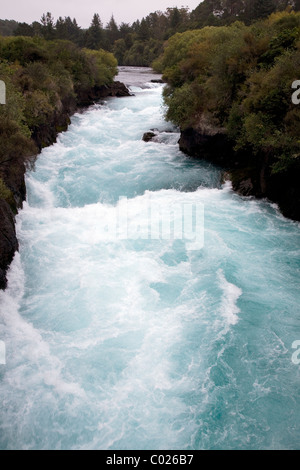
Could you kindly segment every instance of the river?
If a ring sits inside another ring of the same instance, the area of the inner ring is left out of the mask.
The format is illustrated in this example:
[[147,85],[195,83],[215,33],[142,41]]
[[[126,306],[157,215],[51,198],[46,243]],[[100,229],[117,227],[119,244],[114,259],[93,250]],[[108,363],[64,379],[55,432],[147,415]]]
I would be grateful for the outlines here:
[[[296,348],[300,338],[299,294],[300,244],[299,224],[284,218],[273,203],[241,197],[233,192],[229,183],[222,184],[220,168],[184,156],[178,149],[178,130],[165,121],[161,84],[153,83],[151,70],[122,68],[119,79],[129,85],[134,96],[109,99],[73,116],[69,130],[60,134],[56,144],[43,150],[32,171],[26,173],[28,197],[16,220],[20,247],[9,272],[9,288],[0,294],[0,341],[6,347],[5,364],[0,365],[0,449],[300,449],[300,367]],[[155,130],[155,140],[145,143],[141,136],[151,129]]]

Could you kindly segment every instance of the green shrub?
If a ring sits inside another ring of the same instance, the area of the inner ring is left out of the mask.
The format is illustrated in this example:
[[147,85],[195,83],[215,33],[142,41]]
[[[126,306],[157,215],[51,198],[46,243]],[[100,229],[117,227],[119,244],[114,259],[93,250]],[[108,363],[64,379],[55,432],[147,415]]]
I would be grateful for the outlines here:
[[292,92],[291,85],[300,75],[300,14],[283,12],[271,15],[268,19],[246,26],[238,21],[229,26],[210,27],[175,35],[167,42],[163,55],[153,64],[157,69],[162,70],[168,86],[165,90],[164,97],[167,108],[166,117],[183,128],[190,126],[198,128],[203,117],[210,120],[210,124],[226,129],[229,136],[235,143],[236,150],[253,152],[256,158],[263,158],[266,154],[274,172],[288,171],[299,160],[300,109],[293,105],[291,99]]

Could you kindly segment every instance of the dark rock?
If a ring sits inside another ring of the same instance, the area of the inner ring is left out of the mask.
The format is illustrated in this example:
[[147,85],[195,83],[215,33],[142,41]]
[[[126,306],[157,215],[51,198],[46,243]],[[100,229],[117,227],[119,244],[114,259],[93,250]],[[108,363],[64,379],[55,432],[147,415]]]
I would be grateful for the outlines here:
[[7,285],[6,275],[8,268],[12,261],[15,253],[19,247],[17,237],[16,238],[15,221],[14,216],[9,205],[4,200],[0,200],[0,218],[1,222],[0,227],[0,289],[5,289]]
[[165,83],[163,79],[153,79],[152,78],[151,83],[157,83],[161,84]]
[[254,187],[252,182],[251,178],[248,178],[248,179],[241,181],[239,190],[240,190],[241,193],[247,196],[250,195],[251,195],[252,192]]
[[255,156],[251,153],[243,152],[236,153],[233,149],[234,145],[221,130],[210,128],[207,125],[202,131],[191,128],[181,131],[181,136],[179,142],[180,149],[185,153],[198,159],[203,159],[218,165],[227,171],[233,185],[233,189],[243,196],[254,196],[258,198],[266,198],[278,204],[283,215],[294,220],[300,221],[300,163],[295,163],[294,167],[285,173],[275,174],[272,173],[272,165],[269,159],[268,155],[259,155]]
[[208,133],[203,133],[193,129],[192,127],[185,130],[182,130],[179,142],[179,146],[181,151],[191,156],[198,158],[207,160],[219,165],[229,168],[231,168],[233,164],[234,153],[233,152],[232,145],[229,141],[225,133],[219,132]]
[[108,90],[108,96],[118,97],[122,97],[131,96],[131,94],[127,87],[121,82],[117,81],[116,81],[106,89]]
[[287,172],[279,174],[273,174],[266,178],[267,190],[267,197],[278,204],[281,211],[285,216],[296,221],[300,221],[300,187],[299,183],[300,177],[300,163],[295,162],[294,166]]
[[[15,206],[11,207],[15,212],[23,206],[23,202],[26,198],[25,172],[26,170],[24,162],[21,160],[17,160],[5,168],[3,173],[6,186],[12,191],[15,202]],[[1,223],[0,226],[1,229]]]
[[130,92],[126,86],[122,82],[116,81],[109,85],[104,85],[100,87],[95,87],[91,90],[84,96],[81,95],[79,105],[90,105],[99,100],[108,97],[123,97],[132,96]]
[[145,133],[144,134],[142,140],[146,142],[150,142],[157,134],[157,133],[150,131]]
[[241,169],[233,169],[228,172],[229,178],[231,180],[234,191],[238,192],[241,196],[257,196],[260,192],[259,179],[259,175],[255,168],[243,168]]

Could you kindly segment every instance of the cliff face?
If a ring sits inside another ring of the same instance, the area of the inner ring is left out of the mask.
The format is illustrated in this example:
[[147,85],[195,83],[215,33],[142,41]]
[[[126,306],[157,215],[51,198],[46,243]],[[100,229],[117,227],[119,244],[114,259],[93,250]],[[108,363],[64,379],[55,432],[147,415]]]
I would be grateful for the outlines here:
[[0,199],[0,221],[1,219],[0,228],[0,289],[4,289],[7,283],[6,276],[7,268],[12,261],[15,253],[18,249],[18,243],[16,235],[14,219],[14,215],[9,205],[6,201]]
[[130,96],[130,92],[123,83],[117,81],[108,86],[95,87],[84,91],[79,89],[76,94],[77,96],[66,102],[61,103],[61,111],[53,116],[52,122],[48,123],[44,126],[40,126],[34,129],[32,137],[35,143],[40,150],[44,147],[51,145],[56,141],[57,134],[66,130],[70,122],[70,117],[75,113],[78,108],[84,108],[89,106],[98,101],[107,97],[121,97]]
[[[26,170],[24,160],[21,156],[13,161],[1,166],[0,171],[0,176],[13,197],[8,200],[0,199],[0,289],[5,289],[7,286],[7,280],[6,276],[8,268],[12,261],[15,253],[19,247],[16,235],[15,222],[15,213],[22,208],[23,202],[26,198],[25,174]],[[122,96],[130,96],[130,93],[123,83],[115,82],[110,86],[106,86],[98,87],[80,94],[77,99],[66,103],[62,103],[61,111],[55,114],[50,122],[45,126],[38,127],[33,130],[32,139],[39,150],[46,146],[52,145],[56,140],[58,133],[67,129],[70,122],[70,118],[78,108],[86,107],[101,99],[111,96],[121,97]]]
[[185,153],[196,158],[204,159],[220,166],[225,170],[232,182],[233,189],[243,196],[254,196],[258,198],[267,198],[278,204],[283,215],[294,220],[300,221],[300,186],[299,184],[300,172],[299,164],[287,172],[278,174],[273,174],[267,154],[258,158],[251,154],[234,152],[233,147],[233,143],[227,138],[226,134],[222,129],[204,128],[200,127],[196,129],[190,128],[181,131],[181,136],[179,142],[180,149]]

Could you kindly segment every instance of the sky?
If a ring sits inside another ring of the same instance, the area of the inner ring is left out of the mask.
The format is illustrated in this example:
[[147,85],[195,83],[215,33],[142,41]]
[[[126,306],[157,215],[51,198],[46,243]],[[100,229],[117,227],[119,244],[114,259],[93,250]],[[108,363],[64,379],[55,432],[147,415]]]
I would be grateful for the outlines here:
[[85,28],[89,26],[94,13],[99,13],[101,19],[104,26],[108,23],[113,13],[115,19],[118,24],[122,22],[131,23],[138,19],[140,20],[152,12],[159,10],[164,11],[169,7],[187,7],[191,10],[196,8],[202,0],[152,0],[148,2],[140,0],[51,0],[11,0],[4,2],[3,0],[0,10],[0,19],[13,19],[20,22],[25,22],[30,24],[34,21],[40,21],[42,14],[50,11],[56,20],[60,16],[64,17],[69,15],[72,19],[75,17],[79,26]]

